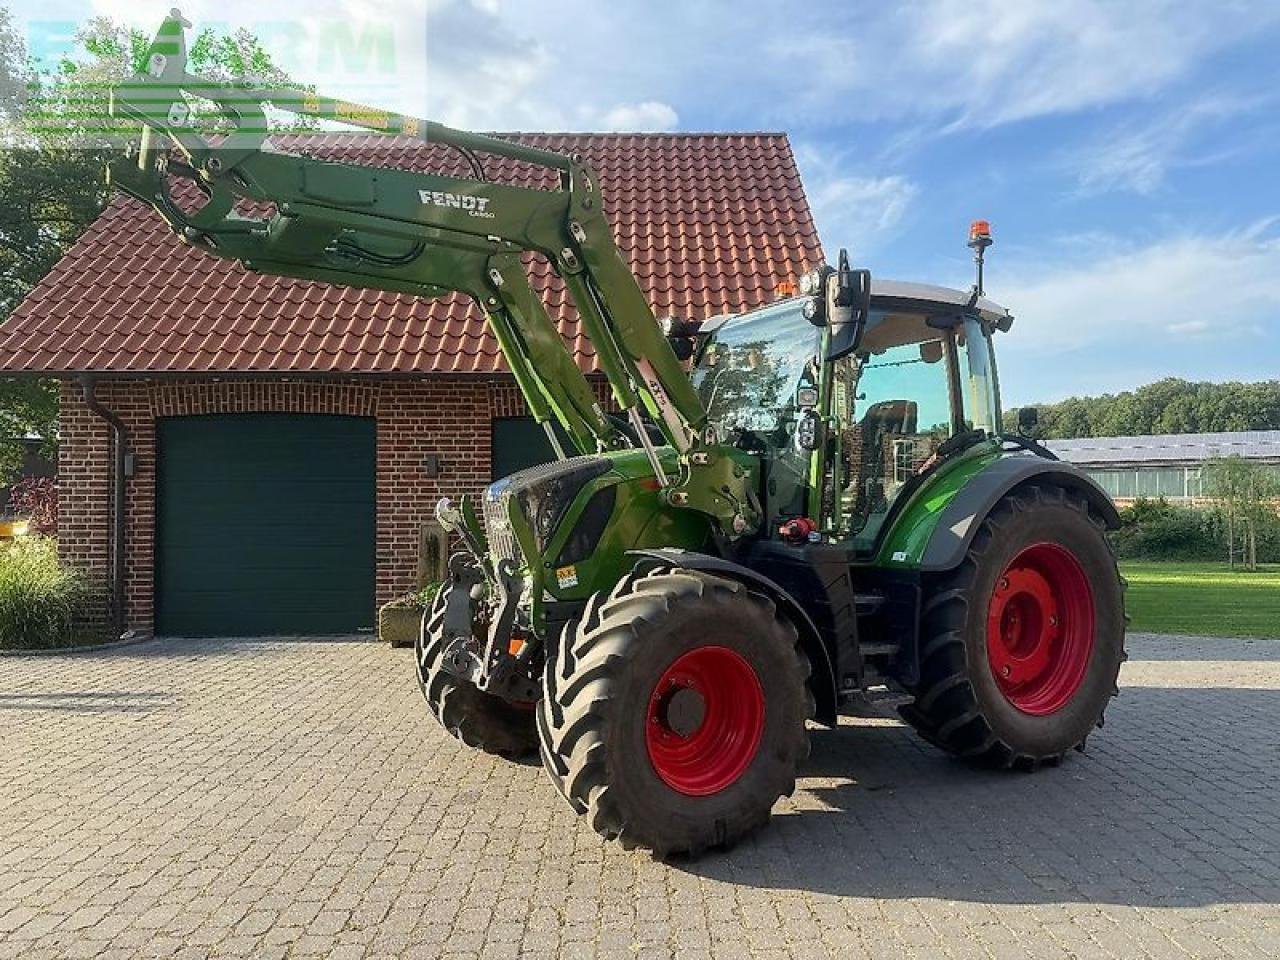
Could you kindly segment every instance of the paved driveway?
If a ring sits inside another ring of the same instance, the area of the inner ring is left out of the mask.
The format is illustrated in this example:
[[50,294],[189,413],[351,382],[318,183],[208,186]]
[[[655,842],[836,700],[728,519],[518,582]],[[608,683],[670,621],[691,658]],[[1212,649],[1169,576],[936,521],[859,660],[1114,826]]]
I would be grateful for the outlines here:
[[1118,701],[1086,754],[1038,775],[977,773],[944,758],[887,717],[846,720],[837,732],[815,732],[813,756],[795,798],[781,803],[771,829],[731,852],[670,866],[601,842],[562,805],[538,767],[509,764],[467,750],[429,723],[410,674],[410,654],[365,642],[162,641],[91,655],[0,658],[0,957],[271,956],[786,957],[1277,957],[1280,945],[1280,643],[1136,637]]

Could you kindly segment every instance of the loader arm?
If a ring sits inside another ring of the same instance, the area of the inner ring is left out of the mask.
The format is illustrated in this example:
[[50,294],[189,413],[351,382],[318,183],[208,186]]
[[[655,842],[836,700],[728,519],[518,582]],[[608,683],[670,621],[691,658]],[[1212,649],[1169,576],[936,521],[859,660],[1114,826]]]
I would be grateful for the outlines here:
[[[754,529],[760,519],[745,474],[708,433],[706,411],[612,237],[595,176],[582,159],[306,92],[210,82],[187,73],[184,24],[176,10],[164,23],[147,55],[147,71],[112,89],[112,115],[141,123],[141,139],[108,167],[112,184],[155,208],[184,241],[256,271],[430,297],[460,290],[480,305],[534,417],[546,425],[554,417],[582,453],[629,445],[632,438],[644,447],[669,504],[709,513],[729,537]],[[279,110],[454,147],[472,162],[475,179],[326,161],[276,149],[268,140],[267,103]],[[631,439],[606,414],[526,277],[520,256],[530,252],[545,257],[563,279],[618,406],[632,421]],[[559,186],[548,190],[485,181],[475,151],[555,170]],[[231,130],[211,137],[190,122],[188,95],[214,102]],[[679,457],[679,476],[668,476],[639,416],[643,409]],[[172,183],[185,180],[205,197],[199,208]],[[247,203],[268,211],[256,217],[240,213]]]

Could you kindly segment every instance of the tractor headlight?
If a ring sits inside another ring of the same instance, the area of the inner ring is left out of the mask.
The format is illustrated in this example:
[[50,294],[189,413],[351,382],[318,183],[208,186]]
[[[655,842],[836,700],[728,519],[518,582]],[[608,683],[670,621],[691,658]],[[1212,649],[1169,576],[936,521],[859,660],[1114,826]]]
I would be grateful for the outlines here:
[[811,409],[805,411],[800,417],[797,425],[795,441],[798,448],[803,451],[814,451],[818,446],[818,428],[820,419],[817,413]]
[[582,457],[534,467],[508,477],[504,482],[510,486],[534,537],[539,551],[545,551],[572,503],[586,485],[609,470],[611,464],[606,458]]
[[598,489],[588,501],[574,525],[555,562],[557,568],[577,564],[590,555],[592,550],[597,546],[606,527],[612,518],[616,502],[617,490],[616,484]]
[[800,276],[798,285],[800,294],[806,297],[812,297],[821,295],[825,271],[822,267],[806,272]]
[[816,326],[822,326],[825,321],[825,306],[822,297],[810,296],[805,299],[802,308],[802,314],[807,321]]

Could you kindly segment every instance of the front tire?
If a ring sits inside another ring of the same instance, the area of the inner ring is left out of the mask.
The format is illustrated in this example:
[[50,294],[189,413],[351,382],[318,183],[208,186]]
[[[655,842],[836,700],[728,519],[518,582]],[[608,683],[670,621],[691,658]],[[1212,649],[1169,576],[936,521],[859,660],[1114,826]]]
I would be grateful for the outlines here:
[[449,590],[461,588],[446,584],[439,592],[424,617],[415,649],[416,672],[420,688],[433,715],[450,734],[469,746],[510,759],[516,759],[530,754],[538,748],[532,705],[517,704],[481,691],[468,681],[454,676],[443,669],[445,646],[444,618]]
[[565,629],[548,653],[537,723],[545,769],[575,811],[586,814],[593,830],[626,846],[646,846],[660,855],[695,853],[712,846],[728,846],[766,822],[777,799],[794,791],[797,766],[808,754],[806,723],[814,708],[807,686],[809,667],[793,624],[778,614],[771,600],[734,581],[684,569],[662,569],[624,578],[610,593],[593,596],[580,623]]
[[1101,520],[1080,494],[1057,487],[1028,486],[1006,496],[985,519],[959,568],[935,583],[923,602],[918,697],[900,712],[924,738],[951,753],[990,765],[1033,769],[1043,763],[1057,763],[1071,748],[1081,748],[1091,731],[1102,724],[1105,708],[1114,694],[1124,652],[1123,584]]

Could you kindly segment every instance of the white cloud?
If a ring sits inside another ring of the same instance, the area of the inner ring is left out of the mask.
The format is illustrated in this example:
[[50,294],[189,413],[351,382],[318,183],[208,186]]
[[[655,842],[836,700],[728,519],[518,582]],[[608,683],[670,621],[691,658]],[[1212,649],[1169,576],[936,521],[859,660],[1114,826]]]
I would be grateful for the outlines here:
[[882,177],[837,177],[830,179],[819,178],[809,189],[809,198],[822,234],[828,244],[851,247],[863,254],[892,236],[918,194],[917,185],[901,176],[893,175]]
[[[571,0],[549,5],[535,19],[521,19],[528,11],[494,0],[283,0],[268,7],[250,0],[185,0],[182,10],[196,31],[208,25],[224,30],[245,27],[259,36],[275,60],[300,81],[314,83],[321,92],[476,130],[670,130],[680,121],[673,105],[649,93],[643,77],[614,82],[614,73],[577,57]],[[106,16],[151,34],[159,25],[159,14],[128,0],[88,0],[86,15]],[[610,8],[599,8],[590,17],[607,25],[616,16]],[[656,60],[651,72],[665,76]]]
[[1170,0],[1074,0],[1019,0],[931,0],[891,7],[882,16],[856,19],[857,28],[843,34],[827,32],[818,40],[780,45],[799,69],[803,64],[820,73],[823,82],[814,86],[808,103],[812,109],[842,93],[857,94],[857,108],[873,117],[940,117],[948,129],[989,127],[1034,117],[1073,112],[1150,95],[1186,76],[1209,55],[1280,19],[1280,8],[1263,0],[1237,0],[1208,17],[1201,6]]
[[656,131],[661,132],[671,131],[677,128],[679,120],[676,110],[668,104],[658,101],[648,100],[633,104],[623,104],[610,109],[604,114],[599,129],[607,131],[630,132]]
[[[1276,230],[1276,218],[1237,231],[1211,236],[1180,235],[1126,251],[1113,251],[1091,261],[1079,251],[1068,262],[1056,266],[1048,256],[1037,265],[1006,265],[1001,268],[998,299],[1010,305],[1016,317],[1016,350],[1031,355],[1083,348],[1134,349],[1167,346],[1167,337],[1211,339],[1217,347],[1230,340],[1253,341],[1280,327],[1280,237]],[[1271,351],[1280,365],[1280,344],[1267,339],[1251,348]]]
[[[1043,115],[1079,111],[1153,94],[1185,78],[1215,52],[1280,20],[1280,6],[1269,0],[1224,0],[1209,17],[1201,6],[1169,0],[1018,0],[934,0],[869,6],[854,16],[834,1],[790,9],[785,41],[758,26],[776,18],[776,8],[760,0],[655,6],[634,0],[605,5],[588,0],[550,0],[537,4],[476,0],[283,0],[268,5],[248,0],[186,0],[183,10],[192,20],[247,27],[269,36],[271,48],[288,69],[325,90],[477,129],[538,129],[618,126],[611,114],[651,104],[665,105],[684,119],[709,115],[732,127],[775,128],[863,119],[909,121],[928,131],[995,125]],[[384,30],[394,42],[394,70],[331,69],[318,55],[327,34]],[[61,0],[153,31],[157,12],[132,0]],[[669,128],[676,121],[651,109],[640,116],[649,128]]]
[[827,151],[805,142],[792,144],[805,184],[807,197],[828,253],[842,246],[861,257],[893,237],[908,215],[919,193],[919,186],[909,179],[899,174],[867,175],[855,173],[854,160],[849,155]]
[[1089,195],[1120,189],[1149,195],[1162,187],[1169,170],[1222,159],[1225,153],[1221,146],[1205,140],[1223,123],[1268,104],[1260,99],[1209,97],[1182,105],[1139,127],[1114,128],[1092,145],[1069,156],[1066,165],[1076,175],[1081,191]]
[[1037,263],[1000,263],[989,287],[997,300],[1009,306],[1017,319],[1010,335],[999,337],[1002,391],[1006,404],[1055,401],[1066,396],[1122,391],[1167,376],[1206,380],[1275,378],[1280,362],[1280,217],[1218,235],[1174,235],[1143,246],[1118,249],[1118,242],[1103,243],[1096,257],[1078,243],[1045,254]]

